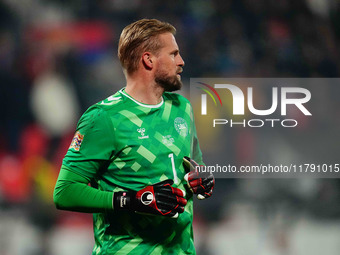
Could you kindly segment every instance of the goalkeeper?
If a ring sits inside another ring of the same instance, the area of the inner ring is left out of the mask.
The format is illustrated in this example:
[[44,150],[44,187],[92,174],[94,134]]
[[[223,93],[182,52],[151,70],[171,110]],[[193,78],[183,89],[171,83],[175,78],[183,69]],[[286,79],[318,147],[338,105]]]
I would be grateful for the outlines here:
[[74,137],[64,159],[54,191],[54,201],[58,209],[93,213],[95,245],[92,254],[195,254],[192,225],[193,215],[193,193],[201,199],[211,196],[214,185],[213,175],[203,175],[195,171],[195,166],[203,164],[189,101],[180,95],[171,92],[181,89],[181,74],[184,64],[174,37],[176,29],[171,25],[154,19],[142,19],[127,26],[121,33],[118,49],[118,54],[126,79],[126,86],[108,98],[90,107],[79,120]]

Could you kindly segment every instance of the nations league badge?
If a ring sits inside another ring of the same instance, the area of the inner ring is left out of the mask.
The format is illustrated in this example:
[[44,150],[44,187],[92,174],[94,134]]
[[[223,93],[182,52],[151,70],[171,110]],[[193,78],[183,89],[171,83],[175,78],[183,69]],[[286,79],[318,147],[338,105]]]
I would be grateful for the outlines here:
[[186,137],[188,134],[188,126],[186,122],[183,118],[179,117],[177,117],[174,122],[174,125],[176,130],[181,136]]
[[74,136],[73,138],[70,146],[69,149],[73,149],[77,151],[79,151],[83,140],[84,139],[84,135],[83,135],[78,131],[77,131]]

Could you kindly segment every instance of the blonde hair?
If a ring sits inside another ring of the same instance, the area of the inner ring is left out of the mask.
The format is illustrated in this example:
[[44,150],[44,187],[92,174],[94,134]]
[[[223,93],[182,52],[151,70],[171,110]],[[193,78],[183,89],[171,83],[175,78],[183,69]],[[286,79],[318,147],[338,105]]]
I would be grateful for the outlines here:
[[160,42],[156,37],[161,34],[169,32],[175,35],[176,31],[175,27],[168,23],[160,21],[156,19],[141,19],[125,27],[122,32],[120,36],[119,44],[118,49],[118,56],[122,66],[127,73],[132,73],[137,70],[140,58],[144,52],[149,51],[157,55],[157,52],[162,46]]

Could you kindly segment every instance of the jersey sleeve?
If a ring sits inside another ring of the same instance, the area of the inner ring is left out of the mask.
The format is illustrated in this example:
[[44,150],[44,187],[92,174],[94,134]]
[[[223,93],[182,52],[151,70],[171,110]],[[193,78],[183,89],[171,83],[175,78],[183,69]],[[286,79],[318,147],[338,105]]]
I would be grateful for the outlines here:
[[191,157],[200,165],[205,165],[203,161],[202,153],[200,148],[199,141],[197,135],[195,122],[194,117],[193,110],[190,103],[191,111],[191,150]]
[[69,170],[90,179],[95,178],[96,174],[108,164],[115,150],[114,135],[114,128],[108,117],[106,112],[97,106],[93,106],[87,110],[79,120],[76,131],[69,148],[64,158],[63,163]]
[[192,158],[200,165],[205,165],[203,161],[202,153],[199,145],[199,141],[198,140],[195,125],[193,128],[194,130],[192,138],[192,154]]
[[113,209],[112,201],[113,197],[113,192],[103,191],[94,188],[88,185],[89,181],[90,180],[74,172],[69,168],[63,165],[61,168],[57,182],[54,191],[53,198],[57,209],[91,213],[98,212],[102,212]]

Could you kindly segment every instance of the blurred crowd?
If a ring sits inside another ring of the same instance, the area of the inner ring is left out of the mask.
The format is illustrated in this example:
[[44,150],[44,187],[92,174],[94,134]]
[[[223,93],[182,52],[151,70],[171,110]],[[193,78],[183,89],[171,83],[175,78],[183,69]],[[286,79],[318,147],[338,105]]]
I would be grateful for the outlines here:
[[[194,77],[259,77],[334,78],[340,76],[340,2],[335,0],[190,0],[186,1],[106,0],[24,0],[20,1],[2,0],[0,4],[0,249],[0,255],[61,254],[89,254],[92,246],[91,215],[57,211],[53,205],[52,194],[62,160],[70,143],[79,117],[89,106],[110,95],[125,85],[125,81],[116,52],[120,33],[126,25],[140,18],[156,18],[172,23],[177,29],[177,40],[185,65],[182,77],[185,87],[181,93],[189,97],[189,78]],[[321,254],[332,254],[340,237],[339,225],[340,217],[340,184],[338,179],[250,180],[218,179],[213,199],[196,204],[195,228],[198,254]],[[280,134],[245,130],[240,133],[233,131],[229,134],[226,151],[216,154],[209,145],[203,147],[203,153],[211,163],[222,158],[236,164],[246,162],[251,164],[260,145],[264,146],[265,142],[278,143],[277,154],[298,152],[307,149],[301,144],[295,148],[289,147]],[[333,110],[336,116],[327,115],[325,107],[340,109],[338,101],[339,89],[333,87],[325,90],[320,89],[319,100],[314,103],[314,109],[325,103],[323,118],[317,123],[307,123],[302,132],[309,130],[312,138],[321,130],[327,134],[339,129],[339,120],[331,127],[327,124],[332,119],[340,116],[339,110]],[[331,237],[322,241],[321,251],[314,247],[305,250],[299,246],[325,236]],[[319,137],[318,142],[333,152],[339,147],[328,144]],[[199,139],[206,141],[205,135],[197,118]],[[339,140],[339,133],[329,141]],[[275,155],[268,152],[268,157]],[[328,223],[320,224],[320,220]]]

